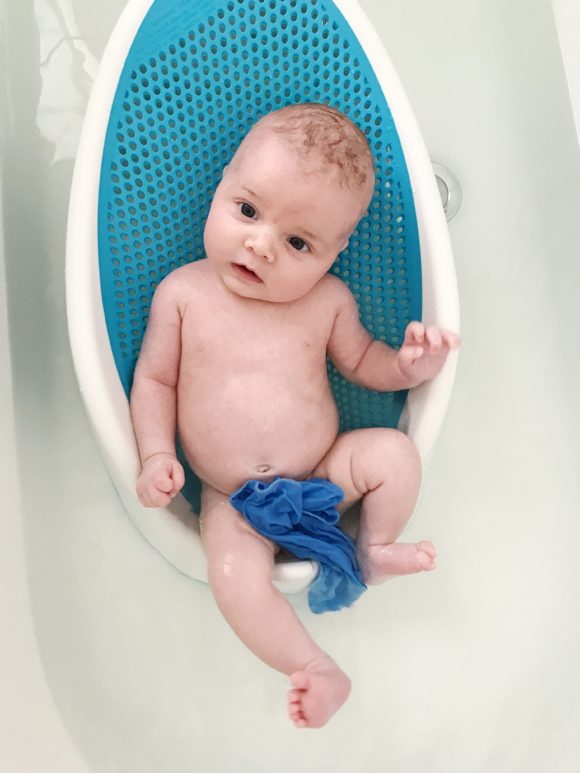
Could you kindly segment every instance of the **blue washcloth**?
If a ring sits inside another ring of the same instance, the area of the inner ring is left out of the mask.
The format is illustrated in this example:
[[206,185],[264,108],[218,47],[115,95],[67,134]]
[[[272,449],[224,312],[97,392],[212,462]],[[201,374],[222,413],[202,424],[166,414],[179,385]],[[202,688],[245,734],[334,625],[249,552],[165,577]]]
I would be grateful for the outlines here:
[[366,589],[356,562],[354,541],[337,526],[339,515],[336,505],[344,498],[342,489],[328,480],[316,478],[300,481],[280,477],[269,483],[258,480],[249,480],[229,498],[234,508],[244,515],[257,532],[300,558],[312,559],[319,562],[320,570],[310,588],[308,598],[310,609],[315,613],[338,610],[351,605]]

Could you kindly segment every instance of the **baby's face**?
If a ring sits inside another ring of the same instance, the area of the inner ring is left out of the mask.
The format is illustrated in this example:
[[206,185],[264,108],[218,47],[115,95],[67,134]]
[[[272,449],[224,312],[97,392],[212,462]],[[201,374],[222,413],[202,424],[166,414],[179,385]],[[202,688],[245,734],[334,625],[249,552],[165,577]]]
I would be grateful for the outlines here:
[[286,141],[267,130],[259,130],[247,137],[233,159],[216,191],[205,228],[204,239],[206,254],[228,289],[243,297],[273,302],[289,302],[304,296],[323,277],[347,242],[368,203],[368,193],[340,188],[333,175],[309,171]]

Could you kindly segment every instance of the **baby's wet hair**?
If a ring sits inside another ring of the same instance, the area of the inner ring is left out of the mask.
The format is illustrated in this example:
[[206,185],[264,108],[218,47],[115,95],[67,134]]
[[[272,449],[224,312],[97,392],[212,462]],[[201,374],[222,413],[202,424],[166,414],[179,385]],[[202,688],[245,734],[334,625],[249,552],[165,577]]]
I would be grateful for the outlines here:
[[281,108],[263,117],[255,127],[266,128],[284,137],[299,154],[310,162],[316,158],[321,165],[320,171],[325,171],[329,168],[335,171],[340,185],[355,189],[368,188],[374,181],[374,161],[369,144],[363,132],[343,113],[325,104],[317,103],[300,103]]

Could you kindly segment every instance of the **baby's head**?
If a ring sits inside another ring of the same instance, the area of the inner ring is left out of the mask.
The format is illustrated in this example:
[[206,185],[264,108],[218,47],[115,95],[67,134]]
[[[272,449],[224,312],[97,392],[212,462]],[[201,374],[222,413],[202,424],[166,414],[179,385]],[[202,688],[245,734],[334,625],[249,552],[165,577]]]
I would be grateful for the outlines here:
[[280,109],[264,117],[252,128],[239,147],[217,188],[207,222],[204,237],[207,258],[214,264],[227,287],[241,296],[276,302],[292,301],[306,294],[322,277],[348,242],[350,235],[368,207],[374,187],[374,164],[369,146],[363,133],[343,114],[323,104],[299,104]]
[[335,109],[324,104],[312,103],[301,103],[282,108],[263,117],[252,129],[238,149],[238,153],[242,150],[245,142],[261,132],[269,132],[286,142],[289,149],[295,153],[303,168],[303,172],[312,178],[314,196],[317,176],[329,177],[339,189],[348,189],[359,197],[359,220],[365,212],[373,192],[374,180],[374,163],[369,144],[364,134],[347,116]]

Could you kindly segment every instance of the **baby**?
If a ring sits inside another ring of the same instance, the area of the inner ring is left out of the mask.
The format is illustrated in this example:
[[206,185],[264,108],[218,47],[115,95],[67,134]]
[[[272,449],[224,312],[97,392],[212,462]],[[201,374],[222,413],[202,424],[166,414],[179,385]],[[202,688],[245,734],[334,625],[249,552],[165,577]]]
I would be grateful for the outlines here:
[[206,258],[174,270],[157,287],[131,393],[131,409],[142,466],[136,492],[145,507],[166,506],[184,485],[184,472],[175,455],[176,426],[187,460],[202,481],[201,538],[207,556],[209,582],[220,609],[237,635],[263,662],[290,676],[289,715],[297,727],[322,727],[347,699],[351,685],[345,673],[310,637],[286,599],[272,584],[276,545],[257,533],[229,501],[229,496],[251,478],[271,481],[278,476],[300,480],[316,477],[330,480],[344,490],[341,513],[361,499],[361,515],[356,554],[366,584],[377,584],[392,576],[434,569],[435,553],[432,543],[405,544],[395,542],[411,515],[418,495],[421,472],[417,450],[402,432],[377,427],[338,434],[338,415],[327,376],[327,354],[345,378],[368,389],[390,391],[410,388],[436,375],[459,340],[455,334],[411,322],[399,352],[372,338],[360,323],[355,299],[342,281],[327,273],[369,205],[375,181],[372,154],[363,133],[346,116],[322,104],[301,104],[280,109],[262,118],[243,140],[215,192],[204,233]]

